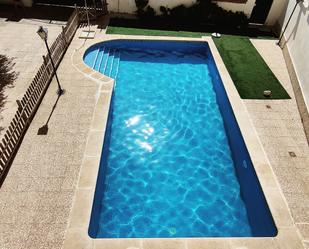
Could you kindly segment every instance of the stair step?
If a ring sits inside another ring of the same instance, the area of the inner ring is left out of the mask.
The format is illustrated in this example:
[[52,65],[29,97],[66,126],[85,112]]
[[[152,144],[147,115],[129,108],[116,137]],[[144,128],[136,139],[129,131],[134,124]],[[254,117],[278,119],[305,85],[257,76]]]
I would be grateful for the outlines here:
[[106,67],[104,71],[104,74],[108,76],[109,76],[110,71],[112,64],[114,56],[113,55],[113,50],[111,50],[109,54],[109,56]]
[[92,67],[93,68],[94,68],[97,60],[98,55],[100,51],[100,48],[98,48],[98,50],[96,52],[94,60]]
[[105,52],[105,47],[103,47],[102,52],[102,54],[100,58],[98,66],[96,70],[99,71],[100,71],[100,69],[102,62]]
[[96,59],[93,69],[98,71],[99,69],[99,67],[101,60],[102,57],[104,52],[102,47],[100,47],[99,52]]
[[113,50],[112,59],[109,71],[109,75],[107,76],[111,77],[112,72],[115,60],[116,50]]
[[118,51],[117,50],[114,58],[114,63],[111,74],[111,78],[115,79],[115,81],[118,73],[118,72],[120,61],[120,52]]
[[104,73],[104,71],[106,67],[108,58],[109,58],[109,49],[105,48],[105,53],[103,54],[102,61],[101,63],[98,71],[102,73]]
[[105,74],[108,64],[108,63],[110,56],[110,48],[109,48],[107,53],[106,56],[104,67],[102,70],[102,72],[105,76],[107,74]]

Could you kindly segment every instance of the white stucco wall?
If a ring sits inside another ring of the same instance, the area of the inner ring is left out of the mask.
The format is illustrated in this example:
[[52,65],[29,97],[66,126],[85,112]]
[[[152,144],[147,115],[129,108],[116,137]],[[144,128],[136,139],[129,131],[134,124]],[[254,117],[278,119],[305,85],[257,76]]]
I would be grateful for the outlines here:
[[248,0],[247,2],[243,4],[237,3],[221,2],[217,2],[218,6],[219,6],[227,10],[230,10],[235,12],[237,11],[244,12],[249,18],[252,12],[253,7],[255,6],[255,1],[257,0]]
[[[114,12],[126,13],[133,14],[136,12],[136,7],[135,0],[107,0],[108,4],[109,4],[108,7],[109,11]],[[149,5],[153,8],[154,8],[157,13],[160,13],[160,6],[164,6],[170,8],[172,8],[182,4],[189,6],[196,2],[196,0],[149,0]]]
[[282,20],[283,22],[282,14],[284,14],[286,10],[289,0],[274,0],[267,18],[265,24],[269,26],[282,26]]
[[[298,5],[289,25],[284,36],[287,42],[286,44],[299,81],[307,108],[309,111],[309,60],[308,62],[309,54],[309,7],[305,7],[302,3],[298,4]],[[284,21],[284,25],[286,24],[294,6],[296,1],[289,1],[288,7],[285,16]]]
[[[136,10],[135,0],[108,0],[106,1],[110,4],[108,5],[109,11],[116,12],[134,14]],[[243,4],[235,3],[221,2],[217,2],[218,5],[223,8],[228,10],[235,11],[240,11],[245,13],[248,17],[250,16],[255,3],[255,0],[248,0],[247,3]],[[149,0],[149,5],[154,8],[157,13],[160,13],[159,8],[160,10],[160,6],[164,6],[170,8],[172,8],[182,4],[189,6],[196,2],[196,0]],[[278,0],[276,1],[280,1],[282,0]]]
[[[30,7],[31,7],[33,2],[32,0],[22,0],[21,2],[25,5],[23,6]],[[0,0],[0,4],[14,4],[14,1],[12,0]]]
[[[290,0],[274,0],[272,5],[265,24],[270,26],[277,25],[278,27],[282,25],[282,20],[280,21],[280,17],[286,8],[287,4]],[[136,12],[135,0],[107,0],[108,4],[109,11],[114,12],[133,14]],[[250,17],[253,9],[255,5],[256,0],[249,0],[245,3],[216,2],[219,6],[227,10],[230,10],[234,12],[238,11],[243,12],[249,17]],[[157,13],[160,13],[160,6],[163,6],[171,8],[175,7],[182,4],[189,6],[196,2],[196,0],[149,0],[149,5],[154,8]]]
[[[273,2],[266,21],[265,24],[271,26],[276,25],[282,14],[286,8],[288,1],[289,0],[273,0]],[[249,18],[255,5],[256,0],[249,0],[244,4],[235,3],[221,2],[217,2],[218,5],[225,9],[235,11],[241,11],[245,13]]]

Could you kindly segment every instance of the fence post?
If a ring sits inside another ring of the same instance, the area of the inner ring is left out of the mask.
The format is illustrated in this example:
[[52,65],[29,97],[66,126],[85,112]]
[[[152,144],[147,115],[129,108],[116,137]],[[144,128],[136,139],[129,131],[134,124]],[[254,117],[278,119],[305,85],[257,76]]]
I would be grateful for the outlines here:
[[23,108],[21,103],[20,100],[16,100],[18,106],[18,110],[21,112]]
[[42,54],[44,65],[47,66],[47,60],[45,56],[43,55]]
[[[20,114],[20,116],[22,119],[26,124],[29,123],[29,120],[26,113],[24,109],[25,106],[26,108],[26,104],[24,104],[22,103],[25,101],[16,100],[18,106],[18,110]],[[24,107],[22,106],[24,105]]]
[[66,45],[67,47],[67,39],[66,39],[64,26],[62,26],[62,38],[63,38]]
[[48,62],[46,56],[43,55],[42,58],[43,56],[43,61],[48,74],[50,74],[50,69],[48,65]]
[[79,24],[80,20],[79,17],[80,19],[79,15],[79,11],[76,4],[74,4],[75,9],[75,13],[77,17],[77,21]]

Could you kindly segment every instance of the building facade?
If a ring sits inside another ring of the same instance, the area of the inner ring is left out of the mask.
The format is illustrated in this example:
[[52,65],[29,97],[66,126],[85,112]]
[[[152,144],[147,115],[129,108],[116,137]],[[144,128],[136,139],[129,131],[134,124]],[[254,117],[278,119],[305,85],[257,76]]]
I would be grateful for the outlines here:
[[[249,18],[252,18],[253,22],[264,24],[270,26],[279,26],[278,21],[278,16],[281,16],[281,14],[286,8],[288,0],[217,0],[216,3],[221,7],[227,10],[244,12]],[[135,14],[136,8],[135,0],[108,0],[108,5],[109,11],[117,13],[122,13]],[[160,6],[171,8],[175,7],[182,4],[188,6],[194,4],[197,0],[149,0],[149,5],[157,12],[155,13],[160,13]]]
[[[285,32],[281,45],[289,71],[291,80],[299,109],[308,139],[309,142],[309,116],[308,112],[309,108],[309,64],[308,60],[309,56],[309,39],[308,41],[309,33],[309,1],[305,0],[297,4],[296,0],[294,1],[289,1],[286,11],[284,12],[283,19],[282,32],[290,18],[290,21]],[[294,7],[295,9],[293,14]]]

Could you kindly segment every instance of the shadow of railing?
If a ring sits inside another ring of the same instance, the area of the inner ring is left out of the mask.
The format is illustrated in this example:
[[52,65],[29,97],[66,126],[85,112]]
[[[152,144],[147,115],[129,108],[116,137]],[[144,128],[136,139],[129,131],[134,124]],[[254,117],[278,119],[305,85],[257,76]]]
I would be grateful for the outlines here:
[[47,135],[48,131],[48,124],[57,106],[59,100],[62,95],[57,94],[59,95],[58,96],[52,108],[51,113],[50,113],[46,122],[43,126],[38,129],[37,135]]

